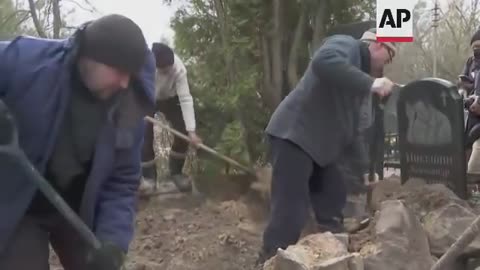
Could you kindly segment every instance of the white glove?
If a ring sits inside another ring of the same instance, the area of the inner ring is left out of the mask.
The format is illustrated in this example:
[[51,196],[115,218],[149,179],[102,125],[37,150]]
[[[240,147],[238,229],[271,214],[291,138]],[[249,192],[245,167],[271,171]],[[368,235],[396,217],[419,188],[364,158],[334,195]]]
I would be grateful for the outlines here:
[[394,86],[394,84],[392,81],[385,77],[381,77],[383,78],[378,78],[374,80],[373,85],[372,83],[371,91],[376,94],[380,97],[384,97],[390,95]]

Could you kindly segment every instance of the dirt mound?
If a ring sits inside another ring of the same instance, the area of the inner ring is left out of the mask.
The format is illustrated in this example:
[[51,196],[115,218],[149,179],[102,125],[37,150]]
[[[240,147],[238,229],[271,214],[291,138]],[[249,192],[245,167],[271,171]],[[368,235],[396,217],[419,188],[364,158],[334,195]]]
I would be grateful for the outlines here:
[[354,233],[350,235],[348,250],[350,253],[359,252],[363,248],[361,247],[367,246],[373,244],[373,243],[375,239],[375,220],[372,218],[369,222],[368,226],[364,229]]
[[249,208],[241,201],[207,202],[203,203],[193,197],[185,195],[164,196],[142,203],[147,204],[139,214],[137,220],[137,228],[136,237],[131,247],[128,265],[129,269],[139,270],[143,269],[147,270],[160,269],[164,270],[217,269],[233,270],[238,269],[255,269],[254,265],[261,243],[261,226],[250,221],[249,217]]

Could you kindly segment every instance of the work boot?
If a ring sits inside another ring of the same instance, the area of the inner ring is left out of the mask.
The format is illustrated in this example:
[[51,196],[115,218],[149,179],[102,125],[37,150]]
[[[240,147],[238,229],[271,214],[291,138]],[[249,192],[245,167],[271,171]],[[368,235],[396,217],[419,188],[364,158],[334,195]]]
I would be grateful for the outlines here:
[[191,192],[192,190],[192,185],[191,181],[188,176],[184,175],[182,172],[185,162],[185,157],[181,157],[177,156],[178,155],[174,153],[170,153],[169,159],[170,179],[175,185],[180,192]]
[[174,174],[176,175],[172,175],[169,177],[171,181],[175,184],[176,188],[181,192],[187,193],[192,191],[192,183],[191,179],[187,176],[183,174]]
[[143,166],[142,167],[142,174],[143,178],[147,179],[154,183],[156,182],[157,178],[157,172],[155,164],[151,164],[153,165]]
[[153,180],[148,178],[142,177],[140,181],[140,185],[138,189],[138,192],[143,195],[147,195],[152,193],[155,189],[155,184]]

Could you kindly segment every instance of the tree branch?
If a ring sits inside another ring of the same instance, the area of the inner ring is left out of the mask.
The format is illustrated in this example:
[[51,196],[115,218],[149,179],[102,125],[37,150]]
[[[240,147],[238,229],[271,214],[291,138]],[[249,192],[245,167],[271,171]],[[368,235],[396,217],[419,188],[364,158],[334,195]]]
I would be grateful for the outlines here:
[[18,15],[19,17],[21,13],[23,13],[25,17],[25,13],[29,14],[29,11],[27,10],[15,10],[15,11],[8,15],[0,24],[1,28],[2,27],[6,25],[13,19],[18,18]]
[[39,20],[34,0],[28,0],[30,11],[31,17],[33,21],[34,25],[38,35],[43,38],[47,38],[47,36]]
[[73,4],[79,8],[85,11],[92,13],[95,13],[99,11],[91,4],[89,0],[83,0],[88,7],[88,8],[74,0],[63,0],[69,2]]
[[464,13],[461,9],[457,4],[458,3],[452,3],[452,4],[457,12],[459,13],[460,17],[465,25],[465,26],[469,25],[467,18],[466,18]]
[[318,1],[313,22],[314,22],[313,29],[313,33],[312,46],[311,53],[312,55],[319,46],[325,35],[325,27],[324,22],[327,15],[328,4],[327,0],[320,0],[322,1]]

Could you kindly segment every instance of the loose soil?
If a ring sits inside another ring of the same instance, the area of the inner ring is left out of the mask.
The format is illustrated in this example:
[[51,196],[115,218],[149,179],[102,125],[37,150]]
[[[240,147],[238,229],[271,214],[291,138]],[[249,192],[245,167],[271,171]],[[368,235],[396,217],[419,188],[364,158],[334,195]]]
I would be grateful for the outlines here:
[[142,209],[137,218],[137,231],[129,256],[128,269],[139,270],[151,270],[155,269],[170,270],[220,269],[231,270],[255,269],[255,263],[261,242],[261,233],[262,225],[249,218],[250,210],[243,201],[225,201],[221,202],[205,201],[196,198],[190,195],[167,195],[153,198],[148,201],[143,201],[141,207]]
[[[255,264],[261,245],[261,235],[263,231],[266,215],[264,207],[259,207],[258,198],[246,192],[249,179],[242,179],[238,175],[227,179],[211,179],[209,185],[203,184],[200,188],[205,197],[164,191],[175,189],[172,185],[161,185],[159,191],[167,194],[139,198],[135,237],[130,247],[126,265],[126,270],[194,270],[205,269],[228,270],[260,270]],[[52,250],[51,263],[51,270],[62,270],[57,257]]]
[[[153,196],[139,200],[135,237],[130,249],[126,265],[128,270],[197,270],[204,269],[227,270],[261,270],[255,264],[261,244],[262,235],[267,215],[265,206],[259,197],[245,192],[249,189],[244,183],[252,183],[247,179],[242,179],[237,176],[229,181],[222,177],[217,180],[210,180],[208,185],[201,185],[202,193],[207,195],[208,199],[188,194],[180,194],[176,193]],[[375,225],[372,221],[368,227],[350,236],[349,251],[359,251],[361,247],[372,243]],[[312,217],[304,230],[303,235],[316,232]],[[59,270],[57,259],[53,255],[52,260],[52,270]]]
[[349,242],[348,251],[352,253],[356,252],[360,252],[362,248],[363,247],[370,244],[373,244],[375,240],[375,220],[372,218],[367,227],[364,229],[349,235]]

